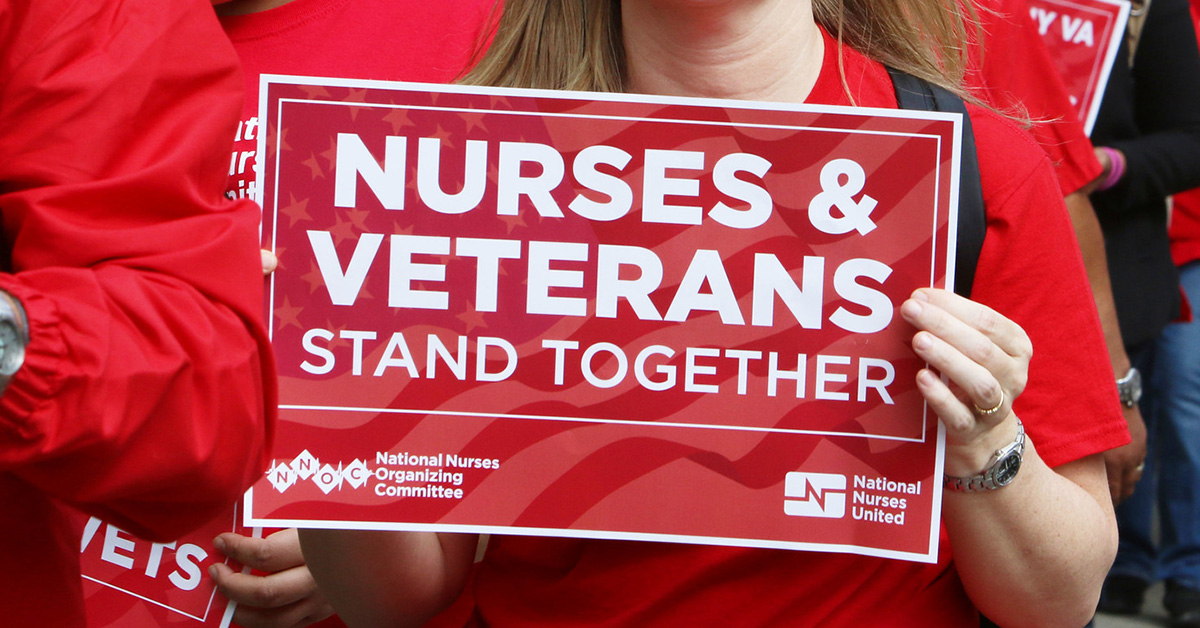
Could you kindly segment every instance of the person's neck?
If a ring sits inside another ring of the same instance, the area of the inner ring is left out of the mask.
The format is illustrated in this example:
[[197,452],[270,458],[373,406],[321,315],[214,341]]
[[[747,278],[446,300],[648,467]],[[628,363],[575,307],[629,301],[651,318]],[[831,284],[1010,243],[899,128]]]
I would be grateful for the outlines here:
[[697,2],[693,0],[630,0],[622,2],[622,23],[626,49],[628,90],[640,93],[793,102],[801,102],[808,96],[820,71],[824,50],[821,34],[813,18],[809,0],[732,0],[720,2]]
[[293,0],[232,0],[214,6],[216,13],[223,16],[228,15],[244,15],[269,10],[287,4]]

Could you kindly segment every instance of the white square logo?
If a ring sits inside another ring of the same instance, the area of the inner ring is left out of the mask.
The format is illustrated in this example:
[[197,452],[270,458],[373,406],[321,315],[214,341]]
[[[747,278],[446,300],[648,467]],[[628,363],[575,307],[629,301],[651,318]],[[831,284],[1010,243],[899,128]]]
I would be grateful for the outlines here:
[[306,449],[293,460],[291,464],[292,468],[300,479],[306,480],[313,476],[318,470],[321,462],[316,458]]
[[784,513],[793,516],[831,518],[841,518],[845,516],[847,496],[847,479],[845,475],[835,474],[788,472],[785,479]]
[[336,469],[327,463],[318,471],[313,479],[314,483],[327,495],[335,488],[340,488],[343,481],[342,468],[342,464],[340,463]]
[[278,492],[282,493],[295,484],[297,478],[296,474],[289,465],[275,463],[267,473],[267,477],[271,484],[276,488]]

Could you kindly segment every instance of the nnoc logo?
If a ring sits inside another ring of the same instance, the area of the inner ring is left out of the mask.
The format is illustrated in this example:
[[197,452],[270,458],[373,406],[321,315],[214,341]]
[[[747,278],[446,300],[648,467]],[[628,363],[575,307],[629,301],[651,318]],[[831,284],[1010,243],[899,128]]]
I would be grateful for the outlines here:
[[335,489],[340,489],[344,482],[356,490],[367,484],[371,471],[364,460],[356,459],[348,464],[338,463],[336,468],[329,464],[322,465],[319,459],[313,456],[308,450],[304,451],[289,463],[275,461],[266,474],[268,480],[278,492],[283,493],[299,480],[312,480],[326,495]]

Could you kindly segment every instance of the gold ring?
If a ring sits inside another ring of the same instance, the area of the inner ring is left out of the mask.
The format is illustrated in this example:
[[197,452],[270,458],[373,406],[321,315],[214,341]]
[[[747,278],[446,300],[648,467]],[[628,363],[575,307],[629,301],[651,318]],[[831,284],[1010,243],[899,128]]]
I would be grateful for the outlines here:
[[986,409],[981,408],[976,405],[974,408],[977,415],[981,418],[989,418],[1000,412],[1005,400],[1005,395],[1003,390],[1001,387],[1001,394],[1000,399],[993,407]]

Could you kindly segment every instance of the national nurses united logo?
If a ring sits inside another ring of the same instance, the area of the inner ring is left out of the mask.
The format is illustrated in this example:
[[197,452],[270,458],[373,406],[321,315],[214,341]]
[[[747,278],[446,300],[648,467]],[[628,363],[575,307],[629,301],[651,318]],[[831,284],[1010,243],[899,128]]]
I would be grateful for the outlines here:
[[853,520],[896,526],[904,526],[911,499],[922,494],[922,483],[918,481],[895,480],[881,475],[869,475],[856,474],[852,476],[822,473],[790,472],[785,475],[785,487],[784,512],[791,516],[830,518],[844,518],[848,513]]
[[847,500],[847,476],[839,474],[788,472],[785,478],[785,486],[784,513],[791,516],[830,518],[841,518],[845,516]]
[[371,472],[364,460],[356,459],[347,464],[339,462],[336,467],[329,464],[323,464],[306,449],[290,462],[274,462],[267,472],[267,479],[278,492],[282,493],[301,480],[312,480],[326,495],[348,483],[355,490],[365,485],[370,477]]

